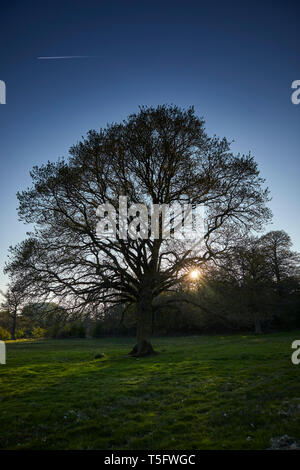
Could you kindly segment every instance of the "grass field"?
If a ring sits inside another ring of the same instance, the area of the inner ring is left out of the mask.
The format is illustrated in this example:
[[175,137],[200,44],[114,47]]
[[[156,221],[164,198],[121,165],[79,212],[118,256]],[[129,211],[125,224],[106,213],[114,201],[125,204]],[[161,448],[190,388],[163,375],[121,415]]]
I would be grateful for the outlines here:
[[[226,449],[267,449],[270,445],[270,438],[286,434],[300,441],[300,367],[291,363],[291,341],[300,338],[299,332],[267,335],[260,337],[250,335],[226,336],[203,336],[168,338],[154,338],[153,343],[160,355],[137,360],[125,356],[133,345],[134,339],[112,338],[93,340],[50,340],[7,342],[7,365],[0,365],[0,449],[147,449],[151,450]],[[105,353],[102,359],[94,359],[96,353]]]

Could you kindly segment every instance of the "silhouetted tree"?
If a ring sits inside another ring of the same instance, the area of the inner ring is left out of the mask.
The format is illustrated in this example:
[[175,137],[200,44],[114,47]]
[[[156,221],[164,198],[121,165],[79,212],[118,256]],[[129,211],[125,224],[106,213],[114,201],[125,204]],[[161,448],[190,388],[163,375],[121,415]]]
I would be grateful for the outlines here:
[[299,265],[300,261],[299,254],[291,250],[292,244],[290,236],[284,230],[280,230],[276,231],[271,231],[260,238],[260,243],[265,254],[272,273],[277,286],[278,295],[282,295],[282,289],[283,281],[294,276],[299,275]]
[[26,289],[24,284],[19,280],[17,283],[16,281],[13,283],[11,282],[6,291],[1,293],[4,298],[1,304],[1,307],[5,312],[9,320],[10,326],[11,337],[14,341],[16,338],[16,331],[17,325],[18,315],[20,315],[23,304],[26,299],[27,295]]
[[[31,277],[40,292],[51,292],[55,297],[74,298],[79,306],[95,304],[137,303],[137,343],[130,354],[140,356],[154,352],[150,343],[153,299],[161,293],[179,285],[193,266],[199,266],[232,245],[231,235],[238,227],[245,231],[259,228],[271,215],[266,206],[268,191],[262,188],[263,181],[259,176],[257,165],[251,155],[232,155],[228,140],[207,136],[203,119],[196,117],[193,107],[183,110],[177,107],[164,105],[156,107],[142,107],[138,114],[132,114],[123,123],[110,125],[99,131],[90,131],[87,137],[70,149],[70,159],[34,168],[32,172],[33,187],[19,194],[19,216],[26,222],[35,224],[36,230],[23,242],[11,250],[11,258],[6,271]],[[113,205],[118,213],[118,196],[128,196],[128,204],[142,203],[148,207],[152,204],[171,204],[176,201],[206,206],[203,246],[196,252],[187,241],[164,240],[160,231],[158,238],[121,239],[117,225],[117,239],[101,239],[96,235],[97,207],[107,202]]]

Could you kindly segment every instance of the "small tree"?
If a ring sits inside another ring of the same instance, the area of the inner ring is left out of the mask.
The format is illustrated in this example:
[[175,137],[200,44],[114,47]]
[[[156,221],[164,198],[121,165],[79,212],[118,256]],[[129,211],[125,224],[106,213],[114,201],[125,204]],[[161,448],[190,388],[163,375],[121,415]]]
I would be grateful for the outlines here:
[[300,258],[299,253],[291,251],[292,245],[291,237],[283,230],[277,231],[271,231],[260,238],[260,244],[268,260],[269,265],[277,287],[277,291],[280,296],[283,293],[281,287],[284,280],[299,276],[300,272],[299,268],[300,264]]
[[21,313],[22,306],[27,296],[26,291],[25,284],[21,281],[15,281],[10,284],[5,292],[0,291],[5,300],[1,304],[1,308],[5,310],[10,321],[11,337],[14,341],[16,338],[16,333],[17,323],[18,317]]
[[65,325],[69,318],[68,312],[62,307],[58,305],[53,302],[32,302],[25,304],[22,310],[22,318],[27,330],[32,331],[35,327],[39,327],[46,330],[51,335],[55,336],[55,333],[60,331]]
[[219,280],[227,290],[222,294],[226,297],[228,293],[235,299],[239,299],[240,310],[249,312],[252,318],[255,334],[262,334],[262,319],[266,316],[266,312],[269,307],[269,302],[272,295],[272,273],[267,254],[261,245],[260,238],[253,236],[245,236],[227,253],[222,258],[219,268],[214,274],[215,280]]

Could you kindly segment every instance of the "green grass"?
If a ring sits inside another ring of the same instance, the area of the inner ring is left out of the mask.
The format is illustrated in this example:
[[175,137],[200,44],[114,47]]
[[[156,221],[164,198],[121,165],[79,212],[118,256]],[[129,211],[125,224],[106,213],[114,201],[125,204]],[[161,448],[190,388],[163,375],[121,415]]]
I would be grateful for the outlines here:
[[[261,337],[249,335],[227,336],[202,336],[152,339],[160,355],[136,360],[125,356],[133,344],[134,339],[63,340],[7,342],[7,365],[0,365],[0,449],[147,449],[151,450],[210,449],[267,449],[270,444],[270,438],[286,434],[300,440],[300,367],[291,363],[291,341],[300,338],[299,332],[272,334]],[[93,359],[98,352],[106,355],[100,359]]]

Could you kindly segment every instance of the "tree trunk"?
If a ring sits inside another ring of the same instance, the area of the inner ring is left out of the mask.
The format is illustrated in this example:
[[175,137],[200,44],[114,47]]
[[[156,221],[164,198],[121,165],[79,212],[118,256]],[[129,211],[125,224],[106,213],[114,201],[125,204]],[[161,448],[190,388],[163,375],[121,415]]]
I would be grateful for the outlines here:
[[150,286],[146,286],[141,289],[140,296],[138,303],[138,307],[137,330],[137,343],[129,354],[130,356],[135,357],[142,357],[156,353],[154,351],[150,341],[152,330],[152,294]]
[[260,314],[256,313],[254,315],[254,320],[255,334],[261,334],[263,333],[261,323],[261,319],[260,321],[259,315]]
[[14,312],[12,320],[12,325],[11,336],[12,340],[15,340],[16,328],[17,316],[16,312]]

